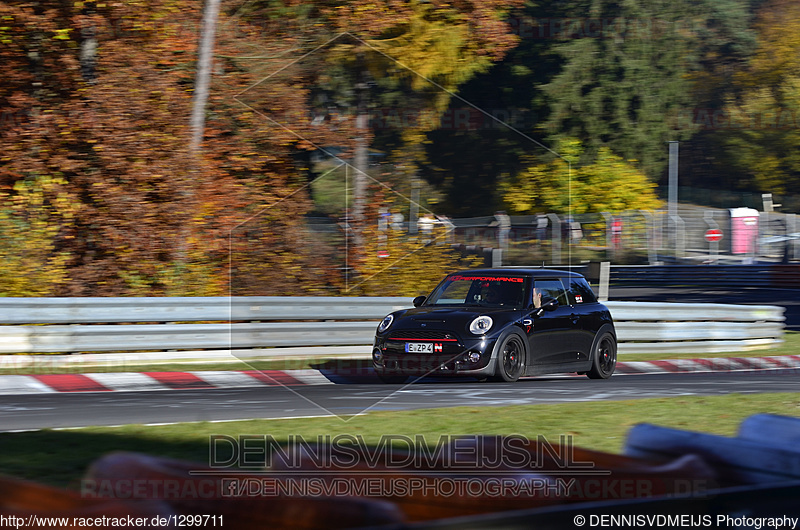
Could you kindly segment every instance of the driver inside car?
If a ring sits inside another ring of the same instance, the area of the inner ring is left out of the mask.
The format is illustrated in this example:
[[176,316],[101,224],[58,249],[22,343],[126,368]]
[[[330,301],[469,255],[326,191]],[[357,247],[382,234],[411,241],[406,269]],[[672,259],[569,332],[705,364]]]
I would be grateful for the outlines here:
[[502,299],[499,285],[494,284],[490,284],[482,290],[482,298],[486,303],[491,304],[500,304]]
[[534,287],[533,290],[533,304],[535,308],[540,308],[542,304],[542,290],[539,288]]

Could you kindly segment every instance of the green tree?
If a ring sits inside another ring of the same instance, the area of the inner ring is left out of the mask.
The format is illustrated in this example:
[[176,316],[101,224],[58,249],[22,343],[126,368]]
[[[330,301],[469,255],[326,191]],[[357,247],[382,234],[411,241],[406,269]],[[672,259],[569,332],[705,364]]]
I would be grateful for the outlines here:
[[692,76],[702,77],[699,72],[716,72],[717,63],[746,47],[748,19],[743,12],[746,2],[726,0],[684,1],[637,1],[621,3],[603,0],[574,2],[574,16],[588,16],[601,22],[596,34],[579,25],[574,32],[568,25],[563,32],[563,42],[554,49],[565,61],[562,71],[542,88],[551,103],[550,112],[546,125],[550,138],[577,137],[587,146],[587,155],[593,155],[602,146],[607,146],[626,159],[636,159],[640,168],[654,181],[661,176],[667,158],[666,141],[687,139],[694,131],[675,127],[679,118],[696,105],[692,92]]
[[[749,28],[751,0],[651,1],[636,0],[622,3],[605,0],[548,0],[526,3],[524,9],[513,12],[513,24],[521,44],[486,73],[477,75],[459,90],[460,101],[451,102],[451,114],[466,106],[463,100],[486,112],[466,128],[441,127],[428,134],[427,150],[429,162],[422,175],[446,194],[449,215],[487,215],[502,206],[498,183],[530,165],[529,158],[547,153],[543,146],[555,146],[563,138],[578,138],[585,146],[583,163],[590,163],[604,146],[627,160],[636,160],[636,166],[655,182],[664,177],[667,155],[666,140],[685,140],[701,131],[691,125],[697,108],[719,108],[732,84],[732,72],[745,62],[754,45],[754,34]],[[681,160],[692,164],[680,174],[688,180],[694,167],[707,168],[708,150],[690,151],[695,142],[681,150]]]

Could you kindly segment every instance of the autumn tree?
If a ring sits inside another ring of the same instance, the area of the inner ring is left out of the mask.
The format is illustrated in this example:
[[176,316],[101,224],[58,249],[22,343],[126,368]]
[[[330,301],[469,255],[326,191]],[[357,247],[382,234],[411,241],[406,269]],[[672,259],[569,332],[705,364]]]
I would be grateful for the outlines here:
[[509,210],[514,213],[527,214],[543,211],[562,214],[603,213],[618,213],[626,210],[643,209],[656,210],[662,205],[655,192],[655,184],[637,168],[634,161],[627,161],[604,147],[600,149],[596,158],[592,163],[580,164],[583,147],[576,139],[567,139],[557,146],[562,157],[552,157],[548,160],[537,157],[532,165],[502,187],[503,195]]
[[46,296],[54,294],[68,279],[67,263],[70,255],[63,251],[57,251],[58,238],[64,227],[70,225],[77,203],[74,198],[64,191],[64,180],[58,177],[46,177],[16,182],[12,194],[0,194],[0,259],[4,265],[0,269],[0,296]]
[[797,153],[800,146],[800,34],[800,5],[792,1],[774,0],[763,4],[755,27],[758,33],[758,48],[746,69],[741,70],[735,78],[737,93],[730,95],[723,110],[710,118],[708,126],[714,130],[724,151],[718,171],[727,171],[733,187],[780,194],[794,192],[800,187],[800,157]]
[[429,293],[438,283],[446,272],[483,266],[483,258],[473,255],[463,255],[451,246],[452,234],[449,227],[436,220],[429,229],[410,238],[404,230],[393,228],[390,223],[380,223],[381,208],[377,205],[384,205],[387,214],[396,213],[397,196],[373,186],[372,195],[378,199],[367,210],[368,221],[365,232],[366,251],[362,255],[359,262],[354,264],[358,274],[351,279],[345,289],[346,294],[365,296],[416,296]]
[[[193,39],[180,28],[192,18],[192,9],[180,11],[170,4],[153,5],[149,10],[130,4],[98,7],[87,14],[82,4],[64,4],[55,9],[21,7],[8,16],[21,55],[35,47],[41,50],[37,88],[32,90],[24,82],[13,88],[16,97],[24,98],[33,118],[24,129],[8,135],[4,168],[11,180],[23,181],[57,171],[80,202],[71,225],[66,228],[59,247],[70,254],[69,280],[63,288],[63,294],[169,293],[171,286],[165,282],[166,270],[178,263],[178,250],[184,248],[184,233],[178,228],[191,222],[193,206],[182,200],[196,175],[188,175],[185,152],[185,125],[179,121],[185,114],[189,98],[187,70],[179,68],[189,60]],[[100,43],[91,73],[81,66],[81,48],[87,34]]]
[[[324,153],[350,164],[350,177],[354,190],[350,210],[347,225],[354,237],[347,249],[355,263],[366,250],[359,234],[368,228],[361,213],[365,208],[365,184],[378,178],[393,186],[406,187],[426,155],[421,147],[425,133],[438,125],[449,100],[461,84],[502,57],[517,42],[504,16],[519,1],[463,2],[451,4],[420,2],[351,2],[288,4],[284,6],[284,53],[274,47],[259,46],[263,53],[242,54],[232,60],[243,67],[262,72],[264,82],[254,84],[241,94],[241,100],[267,121],[280,125],[288,143],[296,147],[298,160],[309,170],[309,178],[333,178],[337,173],[325,173],[314,166],[312,156]],[[289,109],[279,100],[290,95],[277,92],[273,82],[290,78],[294,80],[293,93],[306,95],[308,103],[305,108]],[[275,9],[264,3],[248,4],[245,17],[249,20],[271,20]],[[379,175],[365,160],[366,146],[381,154],[392,173]]]
[[[51,8],[4,4],[3,57],[19,68],[1,84],[0,99],[6,109],[20,109],[28,119],[4,130],[1,172],[6,186],[58,172],[79,204],[70,225],[62,225],[55,251],[69,253],[68,277],[56,294],[85,295],[154,294],[224,294],[229,292],[230,264],[241,269],[273,272],[254,276],[246,292],[285,294],[308,287],[305,276],[325,285],[325,275],[316,275],[309,246],[288,229],[307,208],[307,197],[296,192],[298,173],[293,167],[290,146],[282,145],[240,106],[222,105],[212,110],[202,157],[189,154],[189,116],[194,78],[194,64],[200,14],[196,4],[161,2],[147,4],[99,4],[87,11],[83,4],[63,3]],[[228,101],[253,79],[240,74],[232,83],[214,86],[216,101]],[[245,233],[234,229],[266,206],[280,201],[279,220],[272,227],[269,216],[259,216]],[[81,65],[83,42],[88,37],[98,42],[90,77]]]

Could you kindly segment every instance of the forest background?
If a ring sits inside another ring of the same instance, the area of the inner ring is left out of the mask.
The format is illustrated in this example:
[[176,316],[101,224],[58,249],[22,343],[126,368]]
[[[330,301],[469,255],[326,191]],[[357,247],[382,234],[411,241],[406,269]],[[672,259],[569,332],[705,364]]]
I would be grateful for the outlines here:
[[792,0],[538,0],[380,0],[226,0],[219,2],[207,101],[202,102],[202,135],[193,146],[192,110],[198,103],[198,49],[203,37],[204,2],[183,0],[85,2],[49,1],[0,2],[0,295],[11,296],[416,295],[426,291],[447,269],[475,264],[444,244],[442,228],[424,236],[392,228],[391,215],[418,213],[454,217],[551,212],[561,215],[660,208],[656,187],[666,181],[667,141],[681,141],[681,183],[702,188],[787,193],[800,189],[800,6]]

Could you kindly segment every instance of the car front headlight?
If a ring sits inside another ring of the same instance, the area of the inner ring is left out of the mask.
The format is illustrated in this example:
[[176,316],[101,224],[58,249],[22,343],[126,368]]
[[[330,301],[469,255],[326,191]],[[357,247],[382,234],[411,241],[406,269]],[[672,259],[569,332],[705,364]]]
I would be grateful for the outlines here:
[[391,313],[382,320],[378,327],[378,333],[382,333],[388,329],[391,325],[393,323],[394,317]]
[[492,318],[484,315],[476,318],[472,321],[469,327],[470,332],[477,335],[484,334],[490,330],[493,324]]

